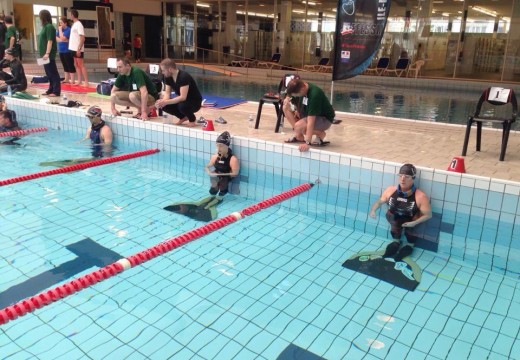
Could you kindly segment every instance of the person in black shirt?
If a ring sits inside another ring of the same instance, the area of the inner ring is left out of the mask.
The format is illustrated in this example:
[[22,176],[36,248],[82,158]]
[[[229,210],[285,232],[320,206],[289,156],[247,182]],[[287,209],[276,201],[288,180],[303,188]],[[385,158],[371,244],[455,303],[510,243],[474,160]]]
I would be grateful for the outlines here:
[[[172,59],[166,58],[159,64],[164,77],[165,89],[162,98],[156,101],[156,107],[166,112],[175,116],[180,119],[175,125],[180,125],[189,120],[188,127],[196,126],[196,120],[195,113],[201,108],[202,100],[202,96],[195,81],[188,73],[177,68],[175,63]],[[172,89],[177,96],[170,98]]]
[[17,57],[17,53],[15,48],[9,48],[5,50],[5,55],[4,59],[0,63],[0,68],[2,69],[8,67],[10,68],[11,74],[7,73],[2,70],[0,72],[0,92],[6,92],[9,85],[13,91],[25,91],[27,88],[27,79],[25,73],[24,68],[21,62]]
[[0,14],[0,59],[1,61],[4,57],[4,53],[6,48],[5,45],[5,39],[7,30],[7,26],[6,26],[4,21],[5,17],[3,14]]

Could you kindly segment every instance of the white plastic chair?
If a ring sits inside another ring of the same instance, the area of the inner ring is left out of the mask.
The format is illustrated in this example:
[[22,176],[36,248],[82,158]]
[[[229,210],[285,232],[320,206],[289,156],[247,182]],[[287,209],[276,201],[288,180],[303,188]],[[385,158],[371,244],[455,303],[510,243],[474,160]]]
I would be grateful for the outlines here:
[[410,73],[416,78],[417,78],[422,66],[426,63],[425,62],[424,60],[417,60],[416,62],[412,64],[408,67],[407,74],[406,76],[408,77]]

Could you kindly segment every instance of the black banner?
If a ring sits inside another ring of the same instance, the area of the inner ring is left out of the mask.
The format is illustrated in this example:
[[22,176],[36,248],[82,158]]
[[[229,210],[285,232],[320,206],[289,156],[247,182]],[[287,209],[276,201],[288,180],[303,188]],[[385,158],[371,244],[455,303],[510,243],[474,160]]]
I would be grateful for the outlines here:
[[333,71],[333,80],[338,80],[350,78],[360,74],[367,68],[376,52],[379,48],[384,32],[390,8],[390,0],[338,0],[335,40],[335,52]]

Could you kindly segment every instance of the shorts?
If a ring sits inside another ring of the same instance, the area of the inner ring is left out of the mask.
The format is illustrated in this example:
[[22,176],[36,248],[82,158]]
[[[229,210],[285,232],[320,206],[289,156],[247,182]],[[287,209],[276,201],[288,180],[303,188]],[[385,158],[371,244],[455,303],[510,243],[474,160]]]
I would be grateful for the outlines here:
[[[125,91],[116,91],[115,94],[119,100],[130,102],[130,93],[136,94],[133,96],[136,96],[141,102],[141,95],[140,91],[131,91],[133,92]],[[155,104],[156,98],[148,93],[147,106],[151,106]]]
[[323,131],[327,130],[331,127],[332,123],[333,122],[323,116],[316,116],[314,127],[314,130],[319,131]]

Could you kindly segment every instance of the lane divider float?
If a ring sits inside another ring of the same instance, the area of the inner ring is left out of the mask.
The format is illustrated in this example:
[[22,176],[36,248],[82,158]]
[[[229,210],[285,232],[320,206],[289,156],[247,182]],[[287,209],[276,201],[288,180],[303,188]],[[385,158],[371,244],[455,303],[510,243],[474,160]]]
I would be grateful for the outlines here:
[[85,163],[77,164],[40,172],[15,177],[8,179],[0,180],[0,186],[3,186],[16,183],[35,179],[43,177],[66,173],[103,165],[135,158],[154,154],[160,151],[159,149],[150,149],[111,157],[109,157],[90,161]]
[[300,194],[311,189],[314,184],[309,183],[305,183],[296,187],[253,205],[246,208],[239,212],[235,212],[222,218],[214,220],[204,225],[178,236],[164,241],[150,248],[125,258],[119,260],[109,265],[49,290],[45,291],[0,310],[0,326],[8,322],[49,304],[118,274],[168,252],[174,249],[237,221],[246,216],[250,215]]
[[19,130],[3,132],[0,132],[0,137],[4,137],[21,136],[26,135],[31,133],[42,132],[46,131],[49,129],[45,127],[39,127],[37,128],[32,128]]

